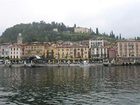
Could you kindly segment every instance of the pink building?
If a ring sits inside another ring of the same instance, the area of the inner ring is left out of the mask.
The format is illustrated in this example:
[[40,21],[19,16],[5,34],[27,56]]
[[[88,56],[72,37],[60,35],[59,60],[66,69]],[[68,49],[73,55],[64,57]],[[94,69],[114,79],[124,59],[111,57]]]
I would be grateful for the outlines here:
[[108,56],[109,60],[111,60],[116,59],[117,53],[117,48],[109,48],[108,51]]

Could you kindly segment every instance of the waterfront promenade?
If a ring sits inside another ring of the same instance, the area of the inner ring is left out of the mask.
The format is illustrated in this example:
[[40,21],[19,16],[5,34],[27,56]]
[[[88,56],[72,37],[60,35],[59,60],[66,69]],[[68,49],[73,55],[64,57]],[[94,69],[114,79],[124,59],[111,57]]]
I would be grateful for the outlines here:
[[[69,64],[62,64],[64,63],[60,64],[51,64],[45,63],[43,64],[34,64],[34,67],[43,67],[52,66],[53,68],[53,66],[57,67],[64,66],[81,66],[79,67],[86,66],[103,66],[103,64],[101,63],[94,63],[85,65],[83,64],[73,64],[75,63]],[[27,67],[27,65],[23,64],[11,64],[11,67]],[[9,67],[9,66],[4,64],[0,64],[0,67]]]

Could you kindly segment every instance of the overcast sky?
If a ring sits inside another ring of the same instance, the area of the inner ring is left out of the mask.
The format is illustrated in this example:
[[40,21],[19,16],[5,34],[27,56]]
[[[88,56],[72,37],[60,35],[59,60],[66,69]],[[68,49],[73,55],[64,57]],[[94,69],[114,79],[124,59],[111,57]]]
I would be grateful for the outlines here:
[[100,33],[110,33],[111,29],[116,34],[117,34],[121,33],[123,37],[129,38],[131,37],[140,36],[140,0],[0,0],[0,34],[6,30],[4,29],[11,27],[16,24],[23,23],[30,23],[34,21],[38,22],[42,20],[43,20],[47,23],[52,21],[61,22],[69,26],[73,26],[73,24],[77,24],[77,26],[92,28],[95,32],[95,28],[98,27]]

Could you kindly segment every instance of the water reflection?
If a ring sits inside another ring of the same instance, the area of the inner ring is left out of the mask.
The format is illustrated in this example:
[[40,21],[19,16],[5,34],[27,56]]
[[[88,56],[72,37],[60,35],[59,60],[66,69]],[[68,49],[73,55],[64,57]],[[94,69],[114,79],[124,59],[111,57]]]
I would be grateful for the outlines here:
[[[68,105],[74,104],[72,105],[79,104],[77,105],[86,104],[90,105],[95,104],[100,105],[104,104],[105,105],[115,105],[113,104],[120,105],[128,105],[133,103],[133,105],[140,103],[139,98],[140,100],[140,67],[138,66],[116,67],[108,67],[98,66],[96,67],[83,68],[81,67],[57,67],[35,68],[1,68],[0,73],[0,95],[4,102],[17,105],[18,104],[44,105],[49,104],[54,104],[59,105],[64,104]],[[3,93],[7,93],[6,95]]]

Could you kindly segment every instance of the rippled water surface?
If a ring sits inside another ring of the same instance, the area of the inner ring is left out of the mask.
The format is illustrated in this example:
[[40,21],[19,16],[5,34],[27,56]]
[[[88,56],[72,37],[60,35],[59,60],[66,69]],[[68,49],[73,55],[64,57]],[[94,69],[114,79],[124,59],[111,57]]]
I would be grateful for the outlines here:
[[35,68],[0,68],[0,105],[140,105],[140,66],[115,67],[108,67],[99,66],[95,67],[87,67],[83,68],[79,67],[55,67]]

